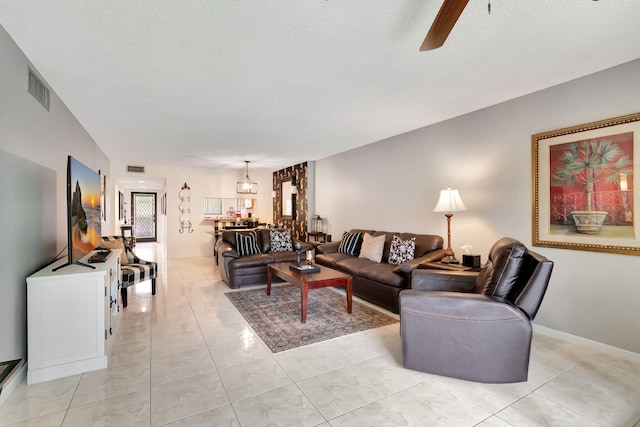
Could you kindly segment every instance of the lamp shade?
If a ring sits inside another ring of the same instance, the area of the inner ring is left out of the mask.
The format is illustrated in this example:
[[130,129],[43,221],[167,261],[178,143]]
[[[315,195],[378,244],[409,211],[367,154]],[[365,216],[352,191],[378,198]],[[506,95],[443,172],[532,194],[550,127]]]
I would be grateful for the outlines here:
[[445,190],[441,190],[439,199],[433,211],[436,212],[455,212],[460,211],[467,210],[463,202],[457,189],[452,189],[449,187]]

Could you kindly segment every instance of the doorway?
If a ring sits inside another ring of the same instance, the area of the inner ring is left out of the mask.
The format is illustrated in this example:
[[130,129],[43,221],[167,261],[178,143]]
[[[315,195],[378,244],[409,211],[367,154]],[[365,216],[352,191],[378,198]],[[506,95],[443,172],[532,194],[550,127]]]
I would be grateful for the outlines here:
[[131,207],[132,205],[131,221],[133,229],[133,236],[135,236],[137,242],[157,242],[157,194],[148,192],[131,192]]

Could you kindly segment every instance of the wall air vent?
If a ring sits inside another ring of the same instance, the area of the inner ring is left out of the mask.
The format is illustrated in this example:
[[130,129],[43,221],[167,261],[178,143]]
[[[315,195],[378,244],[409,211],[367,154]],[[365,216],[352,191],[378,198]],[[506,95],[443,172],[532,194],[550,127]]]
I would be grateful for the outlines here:
[[127,165],[127,172],[130,173],[145,173],[145,167],[143,166]]
[[28,92],[33,95],[36,100],[43,105],[48,112],[50,108],[50,92],[49,90],[38,76],[28,67]]

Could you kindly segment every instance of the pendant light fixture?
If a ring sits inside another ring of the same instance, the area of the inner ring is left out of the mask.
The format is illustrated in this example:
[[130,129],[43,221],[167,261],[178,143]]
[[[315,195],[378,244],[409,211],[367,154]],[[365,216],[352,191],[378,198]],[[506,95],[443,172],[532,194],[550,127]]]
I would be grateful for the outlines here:
[[249,177],[248,170],[249,161],[245,160],[246,166],[246,175],[244,180],[237,182],[237,194],[257,194],[258,190],[258,184],[251,181]]

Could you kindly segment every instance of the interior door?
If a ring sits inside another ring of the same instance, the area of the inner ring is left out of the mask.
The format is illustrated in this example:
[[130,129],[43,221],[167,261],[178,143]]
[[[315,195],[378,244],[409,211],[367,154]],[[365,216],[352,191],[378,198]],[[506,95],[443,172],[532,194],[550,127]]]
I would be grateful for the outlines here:
[[132,232],[137,242],[153,242],[157,241],[157,194],[145,192],[131,192],[132,220]]

